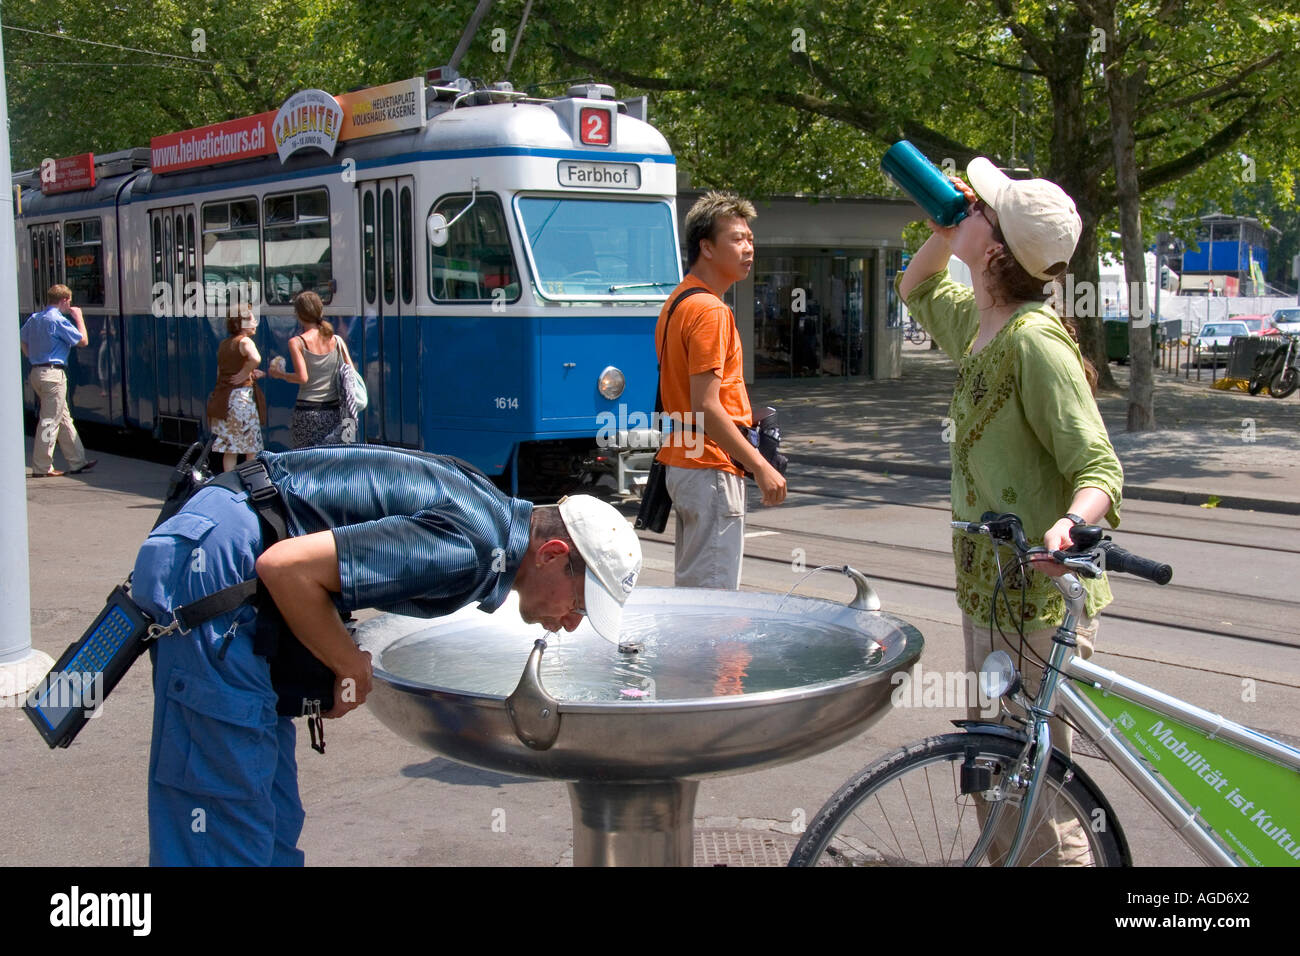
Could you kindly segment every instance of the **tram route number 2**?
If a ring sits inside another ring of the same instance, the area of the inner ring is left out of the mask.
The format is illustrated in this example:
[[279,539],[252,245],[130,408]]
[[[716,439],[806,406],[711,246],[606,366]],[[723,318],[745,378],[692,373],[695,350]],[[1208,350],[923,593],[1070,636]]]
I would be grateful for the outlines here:
[[605,108],[585,107],[580,110],[580,139],[583,144],[590,145],[607,146],[611,144],[611,112]]
[[506,409],[517,410],[519,407],[519,399],[516,397],[507,397],[499,396],[494,399],[495,407],[500,410],[508,410]]

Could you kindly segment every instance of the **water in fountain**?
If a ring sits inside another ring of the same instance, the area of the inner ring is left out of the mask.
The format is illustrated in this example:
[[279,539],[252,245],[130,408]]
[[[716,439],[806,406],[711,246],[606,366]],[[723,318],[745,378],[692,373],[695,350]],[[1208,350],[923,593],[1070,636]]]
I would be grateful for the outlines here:
[[[621,639],[640,642],[644,648],[637,654],[625,654],[584,627],[576,633],[549,636],[541,672],[543,685],[551,695],[561,700],[635,702],[692,699],[756,693],[811,685],[858,675],[880,663],[882,652],[869,636],[852,629],[804,619],[794,614],[751,616],[729,612],[659,608],[627,610]],[[514,690],[538,629],[522,627],[516,618],[514,625],[474,622],[461,627],[438,627],[400,639],[384,652],[378,666],[405,679],[450,690],[506,697]]]

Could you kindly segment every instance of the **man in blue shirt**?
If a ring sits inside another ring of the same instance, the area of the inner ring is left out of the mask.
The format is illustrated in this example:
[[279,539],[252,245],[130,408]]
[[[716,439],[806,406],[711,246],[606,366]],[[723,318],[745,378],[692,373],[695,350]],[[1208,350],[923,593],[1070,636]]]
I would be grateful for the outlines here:
[[47,310],[30,315],[20,330],[20,342],[23,353],[31,364],[29,381],[39,400],[39,415],[33,443],[33,478],[56,477],[66,473],[53,468],[53,450],[57,441],[67,461],[69,475],[91,470],[97,462],[86,458],[84,449],[68,409],[66,366],[71,348],[87,346],[88,338],[81,310],[71,304],[72,292],[66,285],[56,284],[46,294]]
[[[334,706],[325,717],[340,717],[364,702],[371,688],[371,660],[352,641],[337,612],[370,607],[420,617],[442,616],[476,601],[482,611],[496,611],[511,589],[518,591],[520,616],[549,630],[576,629],[584,613],[602,636],[617,642],[623,607],[642,566],[639,541],[626,520],[611,506],[588,496],[572,496],[549,508],[505,496],[483,475],[450,459],[374,446],[326,446],[258,456],[279,496],[289,536],[265,548],[262,528],[246,492],[209,484],[152,533],[138,555],[132,581],[133,598],[159,622],[171,622],[175,608],[256,577],[264,584],[289,629],[335,675]],[[302,865],[303,853],[295,847],[304,819],[298,792],[293,720],[278,716],[267,660],[253,651],[257,609],[244,606],[187,631],[161,637],[154,646],[155,711],[148,781],[150,856],[153,865]]]

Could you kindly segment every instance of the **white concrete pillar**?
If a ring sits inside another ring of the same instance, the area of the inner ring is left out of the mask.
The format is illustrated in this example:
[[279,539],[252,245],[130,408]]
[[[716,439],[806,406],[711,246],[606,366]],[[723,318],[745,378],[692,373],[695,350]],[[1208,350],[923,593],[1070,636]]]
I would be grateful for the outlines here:
[[22,424],[21,358],[17,334],[19,319],[11,162],[9,145],[7,99],[3,67],[3,46],[0,40],[0,182],[4,188],[0,198],[0,314],[3,318],[0,335],[0,570],[0,698],[27,693],[52,666],[52,658],[31,648],[28,542],[26,496],[26,444]]

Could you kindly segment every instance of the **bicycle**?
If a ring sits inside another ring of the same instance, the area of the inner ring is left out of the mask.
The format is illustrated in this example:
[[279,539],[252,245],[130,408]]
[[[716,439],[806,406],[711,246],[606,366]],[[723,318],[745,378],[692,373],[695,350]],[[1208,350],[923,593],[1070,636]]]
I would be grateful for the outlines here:
[[[1067,603],[1036,697],[1026,697],[1014,662],[1006,651],[993,651],[981,667],[980,686],[990,700],[1011,698],[1025,715],[1020,728],[992,722],[954,721],[962,732],[927,738],[875,761],[844,784],[810,822],[790,860],[790,866],[913,865],[1133,865],[1121,825],[1097,784],[1072,760],[1053,748],[1049,717],[1063,715],[1139,791],[1203,860],[1216,866],[1300,864],[1300,750],[1075,656],[1075,623],[1082,618],[1085,592],[1078,576],[1094,577],[1105,571],[1127,572],[1164,585],[1172,576],[1171,568],[1116,547],[1095,525],[1075,528],[1071,550],[1049,552],[1070,571],[1053,580]],[[1012,546],[1021,565],[1047,549],[1028,546],[1018,516],[986,514],[980,522],[953,522],[954,528]]]
[[914,319],[909,319],[907,323],[904,327],[904,336],[909,343],[916,344],[924,344],[928,339],[927,332]]

